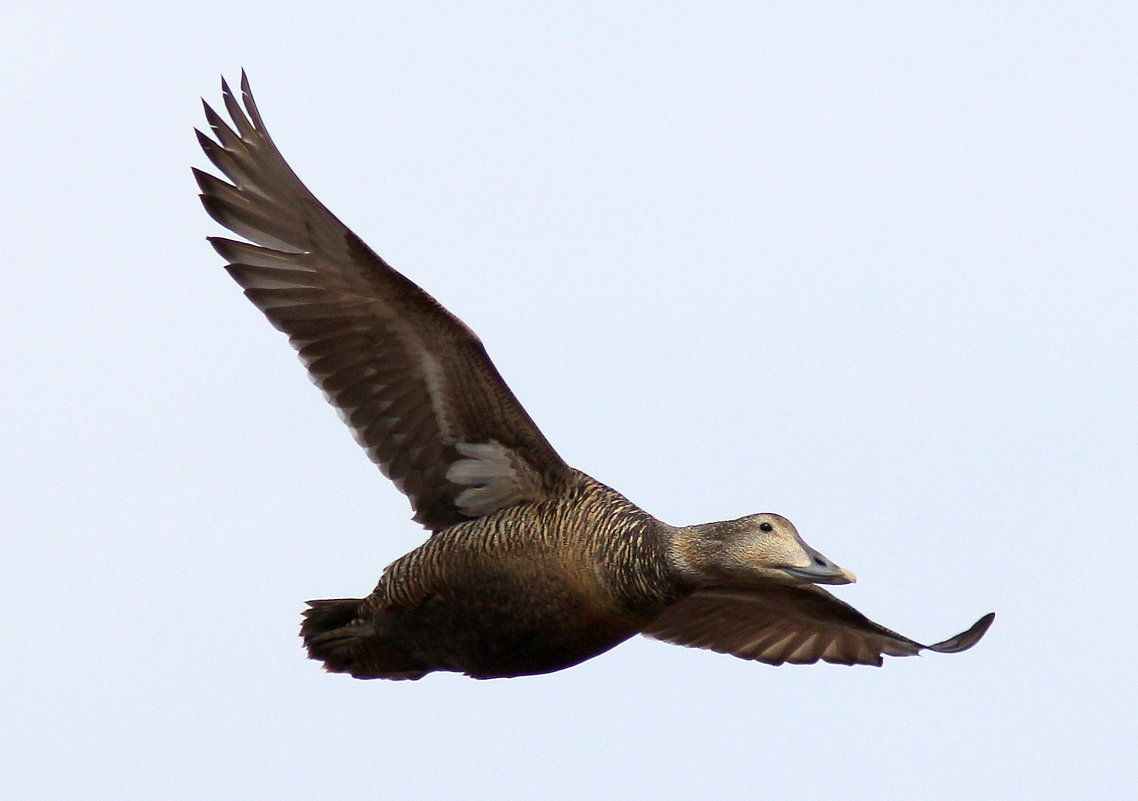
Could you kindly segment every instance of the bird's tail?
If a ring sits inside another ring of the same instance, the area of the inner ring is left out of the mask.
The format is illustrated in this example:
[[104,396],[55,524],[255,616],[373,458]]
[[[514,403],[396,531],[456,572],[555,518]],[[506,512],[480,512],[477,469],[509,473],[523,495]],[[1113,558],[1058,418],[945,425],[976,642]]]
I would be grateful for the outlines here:
[[328,672],[348,673],[357,678],[417,679],[430,671],[417,664],[380,634],[375,623],[359,616],[362,599],[331,599],[310,601],[304,613],[300,632],[310,658],[322,662]]

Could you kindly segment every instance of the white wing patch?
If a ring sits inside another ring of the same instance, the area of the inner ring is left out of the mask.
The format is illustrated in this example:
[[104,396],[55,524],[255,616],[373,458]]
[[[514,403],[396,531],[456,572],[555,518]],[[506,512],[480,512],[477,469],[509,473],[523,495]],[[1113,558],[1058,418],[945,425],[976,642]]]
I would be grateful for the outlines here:
[[539,481],[527,464],[513,451],[494,440],[484,443],[456,443],[455,450],[464,457],[453,462],[446,473],[447,480],[465,488],[456,497],[455,504],[464,515],[478,517],[530,500],[541,498]]

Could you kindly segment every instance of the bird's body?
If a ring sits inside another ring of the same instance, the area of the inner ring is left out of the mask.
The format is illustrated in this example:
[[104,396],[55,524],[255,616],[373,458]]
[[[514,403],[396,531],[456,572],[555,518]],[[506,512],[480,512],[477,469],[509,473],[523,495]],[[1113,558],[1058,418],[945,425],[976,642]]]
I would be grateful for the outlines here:
[[[359,634],[383,645],[382,653],[390,665],[377,661],[353,665],[349,671],[362,676],[411,677],[433,670],[455,670],[480,678],[542,673],[567,667],[596,655],[637,634],[670,603],[686,592],[669,565],[670,527],[651,517],[614,491],[579,473],[573,487],[553,499],[515,506],[445,529],[388,567],[371,597],[358,602]],[[309,646],[321,649],[331,642],[315,636]]]
[[234,183],[195,170],[205,207],[216,220],[255,244],[210,238],[247,295],[290,340],[325,395],[339,411],[369,455],[412,502],[416,519],[433,533],[425,543],[389,566],[368,598],[311,601],[301,631],[310,655],[330,670],[364,678],[416,679],[432,671],[458,671],[481,679],[543,673],[577,664],[639,634],[771,663],[882,664],[882,654],[911,655],[925,648],[946,652],[964,650],[980,639],[994,616],[988,614],[965,633],[928,647],[881,627],[816,585],[848,583],[854,578],[806,544],[786,518],[769,513],[679,528],[657,520],[613,490],[565,464],[505,385],[476,336],[428,295],[380,259],[304,187],[270,140],[243,75],[244,110],[223,83],[223,97],[234,128],[205,106],[216,141],[198,133],[205,154]]

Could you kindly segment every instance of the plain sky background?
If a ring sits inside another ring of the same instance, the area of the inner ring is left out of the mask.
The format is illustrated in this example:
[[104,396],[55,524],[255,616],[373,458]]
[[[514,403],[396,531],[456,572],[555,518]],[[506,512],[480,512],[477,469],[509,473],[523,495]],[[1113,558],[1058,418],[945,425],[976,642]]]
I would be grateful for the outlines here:
[[[1127,798],[1135,789],[1138,262],[1138,8],[1132,3],[294,3],[45,3],[6,8],[0,74],[5,390],[2,397],[0,788],[17,799],[387,799]],[[968,654],[888,660],[884,668],[772,667],[638,638],[578,667],[549,676],[484,682],[437,674],[415,683],[354,682],[305,659],[296,632],[304,599],[366,595],[386,564],[423,540],[404,499],[379,475],[308,380],[286,342],[241,295],[203,238],[221,231],[200,209],[189,166],[207,166],[191,132],[203,123],[198,97],[219,103],[219,74],[236,81],[244,65],[274,139],[308,186],[375,249],[474,328],[520,399],[563,457],[676,525],[769,510],[790,516],[808,542],[860,577],[837,593],[878,621],[925,642],[955,634],[991,609],[999,615],[987,638]]]

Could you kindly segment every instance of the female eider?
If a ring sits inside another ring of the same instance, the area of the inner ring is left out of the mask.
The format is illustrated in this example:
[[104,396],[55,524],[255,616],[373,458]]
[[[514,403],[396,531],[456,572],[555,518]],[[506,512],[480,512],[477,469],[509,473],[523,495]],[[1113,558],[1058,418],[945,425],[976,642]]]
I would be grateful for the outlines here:
[[358,678],[417,679],[433,671],[455,671],[479,678],[540,674],[568,667],[606,651],[636,634],[773,664],[818,662],[881,665],[882,657],[967,650],[981,638],[994,618],[987,614],[964,633],[926,647],[875,623],[816,585],[849,583],[855,578],[806,544],[788,519],[771,513],[678,528],[659,521],[611,489],[564,463],[517,401],[471,330],[405,277],[391,268],[308,191],[273,144],[242,73],[242,107],[223,80],[223,100],[233,128],[206,104],[205,115],[216,140],[197,132],[204,154],[231,183],[195,169],[204,207],[216,221],[250,242],[209,238],[246,295],[291,342],[314,379],[385,475],[411,500],[415,520],[431,531],[428,541],[389,566],[368,598],[310,601],[300,629],[310,657]]

